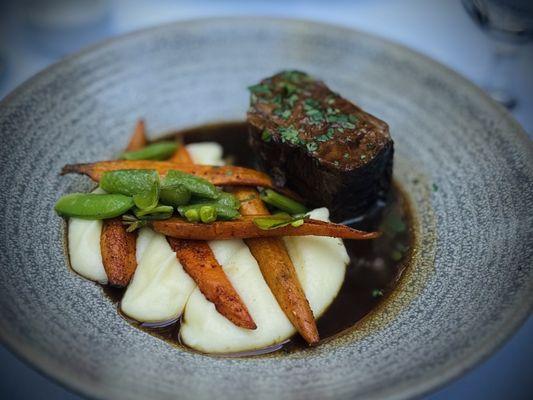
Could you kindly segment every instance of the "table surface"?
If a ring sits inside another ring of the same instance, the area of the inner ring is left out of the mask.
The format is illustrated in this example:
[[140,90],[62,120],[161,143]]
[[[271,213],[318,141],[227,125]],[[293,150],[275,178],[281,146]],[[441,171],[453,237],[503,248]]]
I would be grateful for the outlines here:
[[[117,0],[101,0],[101,10],[105,10],[106,18],[83,38],[83,43],[63,42],[63,48],[54,48],[44,51],[36,35],[28,34],[28,26],[19,21],[20,9],[12,5],[0,4],[0,51],[7,60],[7,69],[3,75],[0,65],[0,99],[19,84],[43,68],[59,59],[63,53],[73,51],[84,45],[103,38],[162,23],[198,17],[233,15],[266,15],[323,21],[367,31],[403,44],[431,57],[479,84],[487,75],[493,44],[472,22],[465,13],[459,0],[429,0],[289,1],[223,1]],[[506,344],[487,360],[462,377],[425,398],[432,400],[473,398],[492,399],[533,399],[533,317],[530,317],[518,332]],[[76,399],[80,397],[38,373],[21,361],[4,347],[0,345],[0,398],[32,399],[37,398]],[[533,135],[533,45],[520,47],[519,56],[512,66],[509,76],[513,78],[511,85],[519,100],[519,106],[512,112],[532,138]]]

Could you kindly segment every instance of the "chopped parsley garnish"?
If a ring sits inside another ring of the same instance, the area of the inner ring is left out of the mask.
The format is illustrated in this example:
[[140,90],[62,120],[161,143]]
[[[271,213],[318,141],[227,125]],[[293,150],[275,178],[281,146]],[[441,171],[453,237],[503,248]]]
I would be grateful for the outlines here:
[[266,142],[270,142],[272,139],[272,134],[266,129],[262,131],[261,138],[261,139]]
[[271,91],[268,85],[264,84],[255,84],[257,85],[249,86],[248,89],[249,91],[254,94],[271,94]]
[[304,110],[314,109],[318,109],[320,107],[320,103],[316,100],[312,98],[308,98],[304,100]]
[[291,94],[286,100],[286,102],[291,108],[294,107],[295,104],[298,99],[298,95],[296,94]]
[[323,113],[320,108],[320,103],[316,100],[311,98],[307,98],[309,99],[304,100],[304,104],[303,106],[305,113],[309,118],[312,124],[317,124],[323,122],[325,119]]
[[298,93],[299,90],[298,87],[293,84],[289,82],[284,81],[280,81],[279,83],[278,81],[278,87],[282,89],[284,94],[287,96],[289,96],[293,94]]
[[328,123],[335,123],[339,125],[343,128],[349,129],[353,129],[356,127],[354,123],[350,122],[350,116],[345,114],[329,114],[328,113],[327,118]]
[[366,158],[366,156],[367,155],[364,154],[360,155],[360,159],[363,160],[367,159]]
[[437,184],[433,183],[432,186],[433,192],[437,192],[438,191],[438,187]]
[[327,133],[316,137],[316,140],[319,142],[325,142],[332,139],[334,134],[334,129],[332,128],[328,128]]
[[289,118],[292,112],[290,109],[283,109],[279,108],[275,110],[274,109],[274,114],[286,120]]
[[294,144],[302,144],[298,131],[292,126],[288,126],[290,127],[279,127],[278,130],[280,134],[282,142],[288,142]]
[[374,289],[372,292],[372,297],[375,298],[383,296],[383,291],[380,289]]
[[349,159],[350,157],[349,153],[344,153],[343,158],[345,159]]
[[306,147],[309,152],[313,152],[317,150],[318,148],[318,147],[317,143],[313,142],[307,142],[306,145]]
[[334,163],[335,166],[339,166],[340,162],[337,160],[335,160]]

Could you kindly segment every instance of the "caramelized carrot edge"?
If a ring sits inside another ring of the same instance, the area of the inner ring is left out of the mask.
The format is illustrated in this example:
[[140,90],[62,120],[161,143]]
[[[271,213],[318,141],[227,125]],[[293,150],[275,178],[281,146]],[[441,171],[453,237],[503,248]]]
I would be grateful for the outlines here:
[[[136,252],[136,244],[137,234],[134,232],[127,232],[125,227],[122,223],[121,218],[117,217],[103,221],[102,229],[100,239],[100,246],[103,265],[110,285],[121,287],[127,286],[131,279],[137,267]],[[145,126],[143,119],[139,119],[136,124],[134,131],[126,148],[126,151],[133,151],[141,149],[146,145],[147,141]]]
[[119,160],[117,161],[102,161],[94,163],[70,164],[63,167],[61,174],[76,173],[86,175],[96,182],[99,181],[103,173],[110,171],[133,169],[145,169],[156,170],[159,174],[163,176],[170,170],[177,170],[203,178],[218,186],[245,186],[254,187],[258,186],[262,187],[273,188],[295,199],[300,199],[297,195],[290,191],[285,189],[276,188],[272,180],[269,176],[262,172],[247,168],[232,166],[213,166],[197,165],[181,162],[179,163],[167,161],[137,160]]
[[156,231],[171,237],[183,239],[202,240],[213,240],[242,239],[272,237],[293,236],[320,236],[335,237],[345,239],[360,240],[373,239],[380,236],[380,232],[367,232],[356,230],[347,226],[310,219],[306,220],[301,226],[296,227],[288,226],[264,230],[255,225],[253,221],[255,218],[266,215],[253,215],[249,216],[242,216],[241,219],[230,221],[216,221],[209,224],[189,222],[181,218],[172,218],[164,220],[151,221],[151,225]]
[[[319,342],[319,335],[314,316],[291,259],[281,238],[277,237],[270,237],[266,238],[253,238],[244,240],[257,262],[264,278],[281,308],[292,324],[310,346]],[[268,211],[255,189],[248,188],[235,190],[235,194],[241,202],[240,212],[245,216],[260,214],[268,214]],[[253,216],[251,220],[253,225]]]
[[[221,265],[219,264],[207,242],[199,240],[195,241],[172,238],[167,236],[167,240],[187,273],[192,277],[207,300],[213,303],[218,312],[237,326],[244,328],[253,330],[257,327],[246,306],[229,280]],[[186,148],[182,145],[180,145],[171,159],[184,163],[193,163],[192,158]]]

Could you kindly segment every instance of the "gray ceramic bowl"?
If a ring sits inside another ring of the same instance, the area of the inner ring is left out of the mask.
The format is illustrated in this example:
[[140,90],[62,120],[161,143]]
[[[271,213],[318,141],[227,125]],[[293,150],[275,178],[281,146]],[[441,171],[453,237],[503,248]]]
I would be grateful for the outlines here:
[[[68,58],[26,82],[0,104],[0,219],[0,336],[7,345],[40,370],[77,391],[94,397],[119,399],[278,398],[320,399],[335,398],[406,398],[424,393],[464,372],[496,349],[529,314],[533,300],[533,261],[531,239],[533,192],[533,150],[520,127],[507,112],[467,81],[433,61],[397,45],[355,31],[308,22],[249,18],[224,18],[177,23],[125,36]],[[65,192],[88,189],[91,183],[81,177],[58,177],[62,164],[109,158],[123,148],[136,118],[145,117],[152,133],[217,121],[243,119],[249,98],[245,86],[284,68],[298,68],[322,78],[335,89],[390,123],[397,150],[395,177],[410,194],[417,217],[418,240],[412,268],[405,274],[396,293],[353,331],[310,351],[242,359],[215,358],[182,351],[129,326],[118,314],[99,287],[70,272],[65,259],[62,221],[53,212],[54,201]]]

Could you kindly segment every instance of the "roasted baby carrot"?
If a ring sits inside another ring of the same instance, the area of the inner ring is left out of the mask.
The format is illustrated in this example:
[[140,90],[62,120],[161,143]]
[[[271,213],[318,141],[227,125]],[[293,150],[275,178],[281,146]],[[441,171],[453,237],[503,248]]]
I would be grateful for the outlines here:
[[[136,252],[136,244],[137,232],[127,232],[126,227],[122,222],[121,217],[104,220],[100,239],[100,246],[103,264],[109,283],[114,286],[124,287],[128,285],[137,267]],[[144,121],[140,118],[136,124],[135,128],[128,145],[125,151],[133,151],[141,149],[146,145],[147,141]]]
[[254,219],[260,217],[268,217],[267,215],[245,216],[243,215],[240,219],[228,221],[217,221],[208,224],[191,222],[181,218],[172,218],[164,220],[160,220],[150,221],[152,228],[157,231],[171,237],[196,240],[223,240],[240,238],[242,239],[272,237],[293,236],[322,236],[335,237],[345,239],[360,240],[373,239],[381,235],[377,232],[366,232],[353,229],[347,226],[338,224],[309,219],[304,220],[300,226],[293,226],[289,225],[271,229],[261,229],[254,223]]
[[170,170],[176,170],[197,176],[205,179],[218,186],[259,186],[273,188],[274,184],[269,176],[261,172],[251,169],[241,167],[229,166],[211,166],[197,165],[186,163],[177,163],[166,161],[136,160],[137,161],[121,160],[119,161],[104,161],[93,163],[66,165],[62,170],[61,174],[74,173],[85,174],[95,181],[99,181],[104,172],[120,170],[135,169],[143,169],[156,170],[159,174],[163,176]]
[[[311,345],[318,344],[319,336],[313,313],[297,276],[295,268],[289,256],[281,238],[270,237],[268,238],[255,238],[245,239],[246,244],[257,261],[263,276],[266,282],[284,313],[306,342]],[[234,193],[241,202],[240,211],[242,215],[268,214],[268,211],[261,200],[256,190],[249,188],[241,188]]]
[[257,329],[256,325],[239,295],[232,285],[221,266],[217,261],[211,249],[205,241],[184,240],[167,237],[169,244],[187,273],[191,276],[198,286],[200,290],[208,300],[214,304],[217,311],[237,326],[248,329]]
[[[218,312],[237,326],[248,329],[255,329],[258,328],[250,315],[246,306],[229,280],[223,269],[216,259],[209,245],[204,241],[195,241],[179,239],[167,237],[167,240],[185,270],[194,280],[205,297],[214,304]],[[184,163],[193,163],[192,157],[183,145],[178,147],[173,157],[174,161]]]
[[192,158],[187,150],[185,146],[182,142],[178,142],[178,147],[174,154],[170,157],[168,161],[172,162],[193,164],[193,162]]
[[126,147],[126,151],[134,151],[139,150],[146,146],[147,140],[144,119],[139,119],[136,124],[134,131],[130,139],[128,146]]
[[103,265],[110,285],[121,287],[127,286],[133,275],[137,267],[136,254],[136,233],[127,232],[120,218],[115,218],[104,221],[100,238],[100,245]]

